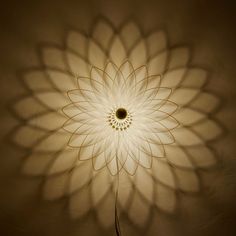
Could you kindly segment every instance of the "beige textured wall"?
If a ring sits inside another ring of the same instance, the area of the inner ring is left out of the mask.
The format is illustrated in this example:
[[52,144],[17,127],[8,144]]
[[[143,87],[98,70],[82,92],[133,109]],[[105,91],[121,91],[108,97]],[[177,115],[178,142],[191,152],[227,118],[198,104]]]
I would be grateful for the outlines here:
[[[18,74],[20,69],[39,65],[36,47],[41,42],[51,42],[62,43],[66,29],[73,27],[87,31],[96,17],[100,15],[104,15],[117,25],[129,18],[134,18],[145,32],[155,28],[163,27],[167,30],[171,45],[177,42],[184,43],[189,43],[194,49],[192,61],[208,67],[213,72],[207,88],[218,94],[224,101],[221,111],[216,115],[228,131],[227,135],[215,145],[221,160],[221,169],[201,173],[209,188],[206,193],[198,196],[180,195],[179,205],[180,211],[172,216],[154,211],[145,235],[171,236],[184,235],[202,236],[235,235],[236,207],[235,203],[236,191],[236,168],[235,149],[236,127],[235,123],[236,59],[236,30],[235,26],[236,18],[235,13],[236,5],[231,1],[183,0],[179,1],[161,0],[134,1],[128,0],[115,1],[111,0],[77,1],[42,1],[9,1],[1,4],[0,25],[0,84],[0,104],[1,108],[0,119],[1,152],[0,159],[0,234],[5,236],[54,235],[60,236],[91,235],[115,235],[114,229],[105,231],[99,227],[93,213],[81,221],[71,222],[67,210],[67,200],[63,200],[52,202],[43,201],[40,194],[42,179],[23,177],[19,174],[23,157],[25,153],[12,146],[7,140],[10,131],[16,126],[17,122],[7,109],[11,100],[24,93]],[[139,231],[123,218],[121,222],[123,235],[139,235]]]

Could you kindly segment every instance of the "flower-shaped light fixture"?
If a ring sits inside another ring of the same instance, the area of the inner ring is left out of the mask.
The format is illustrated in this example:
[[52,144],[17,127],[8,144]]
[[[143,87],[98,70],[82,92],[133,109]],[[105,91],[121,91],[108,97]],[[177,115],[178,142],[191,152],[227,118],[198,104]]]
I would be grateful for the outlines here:
[[[147,224],[153,206],[167,213],[172,213],[176,209],[178,191],[187,192],[199,192],[201,187],[197,169],[215,165],[217,159],[207,143],[221,136],[222,130],[213,117],[220,101],[215,95],[204,90],[208,75],[205,69],[191,65],[191,57],[189,48],[184,46],[169,46],[165,31],[156,31],[144,36],[134,22],[128,22],[118,29],[106,20],[101,19],[96,22],[92,32],[88,35],[73,30],[68,33],[64,46],[52,45],[44,45],[41,49],[40,57],[42,65],[29,70],[23,74],[23,81],[30,92],[14,104],[14,111],[23,122],[14,134],[13,138],[16,143],[30,151],[23,164],[23,173],[30,175],[45,176],[43,192],[45,198],[52,200],[67,196],[69,203],[69,210],[71,217],[76,219],[84,216],[91,210],[95,210],[97,218],[103,227],[110,227],[121,213],[126,214],[131,222],[141,227]],[[115,211],[117,216],[111,218]]]
[[87,160],[91,159],[95,170],[99,170],[106,166],[112,175],[116,175],[119,171],[123,169],[130,175],[134,175],[139,165],[145,168],[151,168],[153,158],[165,158],[165,145],[173,144],[175,141],[171,131],[178,126],[178,121],[172,116],[178,108],[175,103],[168,100],[171,94],[171,89],[166,87],[160,87],[160,75],[153,75],[149,76],[146,66],[142,66],[134,70],[131,62],[126,61],[118,67],[114,64],[109,62],[103,70],[92,66],[89,77],[78,77],[78,85],[79,89],[69,91],[68,95],[72,103],[63,108],[63,112],[69,117],[68,121],[63,125],[64,129],[71,133],[71,137],[69,141],[69,146],[78,150],[78,158],[81,160]]

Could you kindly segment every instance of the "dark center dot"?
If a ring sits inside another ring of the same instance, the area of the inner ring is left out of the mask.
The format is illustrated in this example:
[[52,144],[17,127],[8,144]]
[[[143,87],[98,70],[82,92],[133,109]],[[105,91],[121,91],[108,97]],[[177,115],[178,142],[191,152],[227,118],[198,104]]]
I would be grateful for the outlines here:
[[122,119],[126,118],[127,114],[127,112],[124,108],[120,108],[116,110],[116,117],[120,119]]

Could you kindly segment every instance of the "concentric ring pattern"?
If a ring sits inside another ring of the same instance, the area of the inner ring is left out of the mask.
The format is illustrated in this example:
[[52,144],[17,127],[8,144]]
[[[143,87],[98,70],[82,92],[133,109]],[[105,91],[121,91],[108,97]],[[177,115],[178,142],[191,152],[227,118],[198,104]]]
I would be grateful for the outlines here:
[[119,186],[118,205],[121,213],[125,213],[134,224],[142,226],[147,223],[153,205],[164,212],[173,213],[177,205],[177,194],[179,190],[183,192],[200,192],[201,185],[197,170],[201,168],[207,168],[216,164],[215,154],[207,143],[220,137],[222,130],[220,126],[214,119],[214,113],[219,105],[219,98],[203,89],[209,76],[205,69],[192,65],[190,51],[186,46],[169,46],[165,31],[155,31],[145,35],[141,33],[140,28],[130,20],[117,29],[107,20],[101,19],[95,22],[95,26],[89,35],[73,30],[68,33],[64,46],[52,45],[42,45],[40,57],[41,66],[26,71],[22,76],[29,93],[14,104],[14,111],[22,122],[13,137],[15,143],[29,151],[23,165],[23,172],[28,175],[44,176],[43,193],[44,197],[51,200],[68,197],[71,218],[81,218],[91,210],[95,210],[97,218],[103,227],[109,227],[113,224],[114,200],[117,174],[119,177]]

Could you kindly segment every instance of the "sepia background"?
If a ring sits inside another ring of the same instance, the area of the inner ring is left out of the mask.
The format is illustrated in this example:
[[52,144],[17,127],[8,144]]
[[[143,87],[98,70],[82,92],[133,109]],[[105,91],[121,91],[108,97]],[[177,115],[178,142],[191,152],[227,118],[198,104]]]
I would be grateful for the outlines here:
[[[116,235],[114,228],[104,229],[99,225],[92,211],[87,217],[80,220],[72,221],[68,215],[66,199],[55,201],[43,201],[40,190],[43,179],[38,178],[21,176],[21,165],[25,153],[11,144],[9,136],[19,122],[9,111],[11,101],[25,92],[18,75],[20,70],[39,65],[37,47],[41,42],[63,43],[65,33],[68,28],[82,29],[86,32],[90,30],[95,19],[100,16],[106,16],[117,28],[123,21],[133,18],[145,33],[162,27],[168,33],[170,44],[181,43],[188,43],[193,50],[192,62],[205,66],[212,72],[207,87],[222,99],[222,106],[216,117],[226,129],[226,135],[214,145],[220,160],[219,167],[213,170],[205,171],[201,173],[206,183],[206,193],[196,196],[180,193],[178,204],[179,211],[174,214],[166,214],[154,209],[148,225],[141,235],[171,236],[186,235],[200,236],[223,235],[232,236],[236,234],[235,224],[236,216],[236,160],[235,155],[236,125],[235,102],[236,94],[236,13],[236,4],[231,1],[189,0],[152,0],[140,1],[122,0],[118,1],[110,0],[98,0],[50,1],[42,0],[40,1],[9,1],[1,4],[0,27],[0,84],[0,104],[1,108],[0,119],[1,152],[0,157],[0,234],[6,236],[27,236],[34,235],[47,236],[51,235],[64,236]],[[122,235],[139,235],[140,231],[123,218],[121,220]]]

